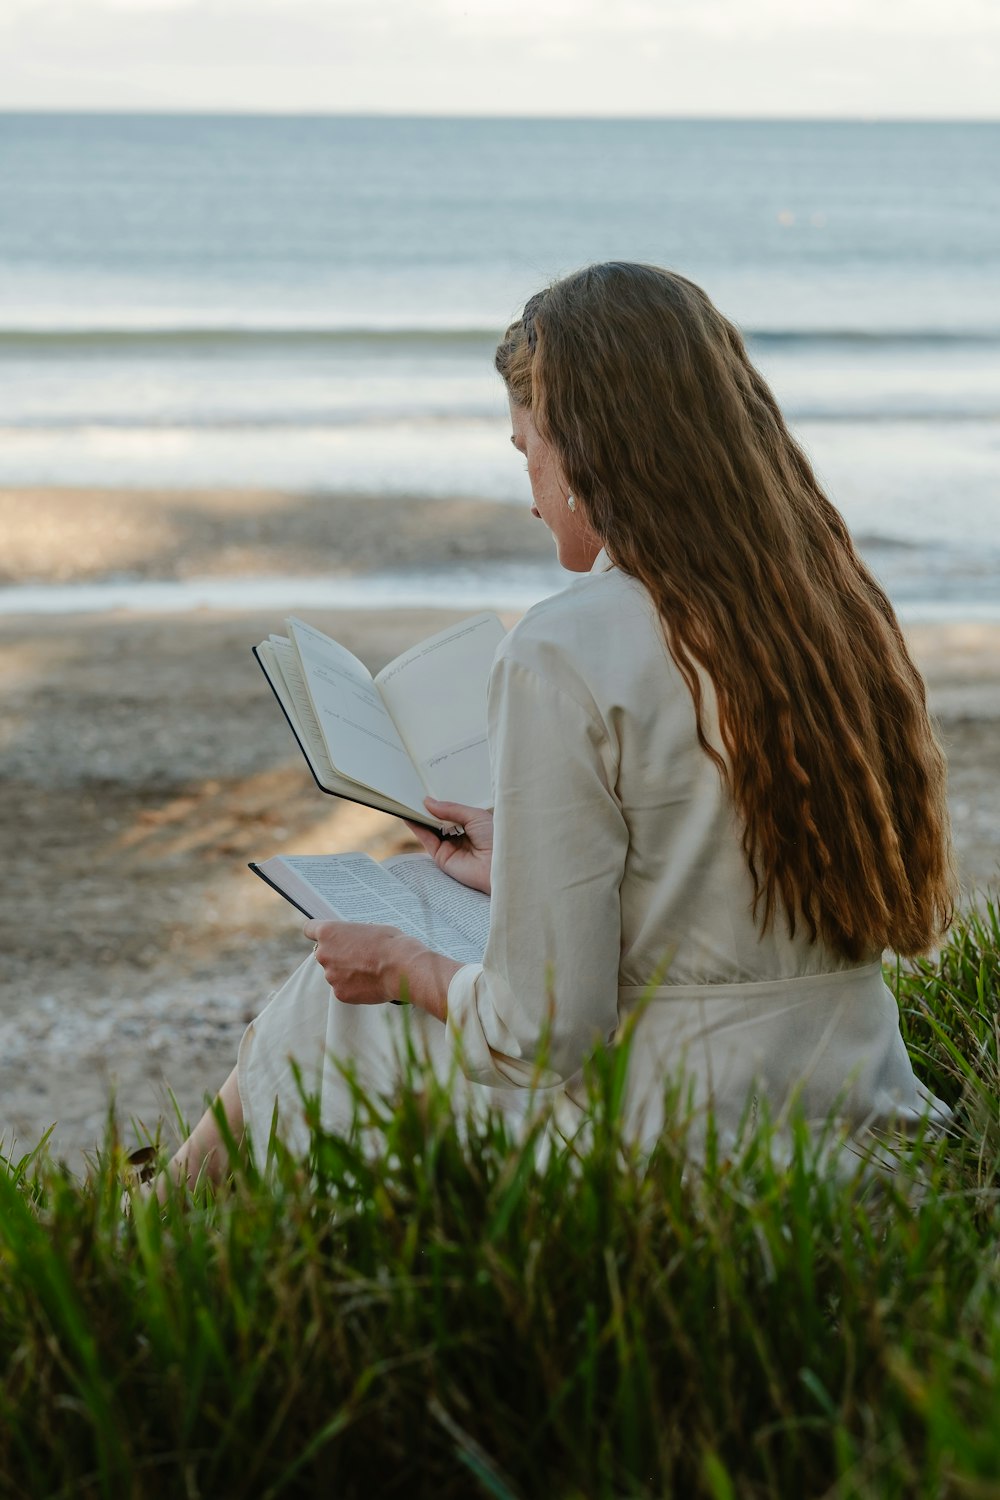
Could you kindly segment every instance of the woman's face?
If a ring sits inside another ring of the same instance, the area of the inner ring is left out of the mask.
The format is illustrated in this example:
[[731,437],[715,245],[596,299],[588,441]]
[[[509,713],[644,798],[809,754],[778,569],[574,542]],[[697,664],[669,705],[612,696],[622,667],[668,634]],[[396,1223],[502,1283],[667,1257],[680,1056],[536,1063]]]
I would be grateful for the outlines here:
[[517,450],[525,456],[532,495],[532,515],[544,521],[555,541],[558,561],[566,570],[585,573],[590,570],[601,547],[601,542],[584,518],[578,504],[575,512],[568,507],[568,486],[561,473],[553,450],[538,433],[528,409],[511,402],[512,443]]

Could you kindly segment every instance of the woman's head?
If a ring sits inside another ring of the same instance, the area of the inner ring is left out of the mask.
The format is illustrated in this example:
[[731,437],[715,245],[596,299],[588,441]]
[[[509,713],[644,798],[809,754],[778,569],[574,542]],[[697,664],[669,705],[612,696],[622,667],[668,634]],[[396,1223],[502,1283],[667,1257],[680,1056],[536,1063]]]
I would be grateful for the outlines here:
[[[651,266],[612,262],[578,271],[532,298],[497,350],[496,362],[516,412],[527,411],[591,529],[617,565],[647,586],[661,613],[668,646],[693,695],[703,744],[727,776],[745,823],[744,845],[765,927],[779,905],[836,948],[855,957],[890,946],[905,954],[925,947],[950,916],[950,861],[942,759],[927,718],[924,693],[887,599],[853,550],[844,522],[818,485],[808,460],[789,434],[772,394],[748,358],[741,336],[697,286],[679,275]],[[702,733],[700,667],[716,687],[725,760]]]
[[[769,390],[748,359],[741,336],[699,287],[682,276],[651,266],[610,261],[571,275],[531,298],[521,319],[510,326],[495,359],[514,407],[528,410],[538,431],[553,447],[571,490],[582,501],[606,544],[617,534],[623,541],[648,526],[657,534],[665,524],[711,527],[715,512],[736,509],[742,518],[753,495],[738,495],[739,479],[757,480],[757,469],[788,464],[790,439]],[[733,473],[734,464],[751,473]]]

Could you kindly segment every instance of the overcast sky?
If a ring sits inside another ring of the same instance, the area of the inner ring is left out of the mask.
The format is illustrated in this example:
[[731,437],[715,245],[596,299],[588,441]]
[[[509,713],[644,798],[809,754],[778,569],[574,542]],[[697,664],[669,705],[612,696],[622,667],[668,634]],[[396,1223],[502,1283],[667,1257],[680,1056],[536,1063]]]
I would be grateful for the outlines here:
[[637,114],[997,118],[1000,114],[1000,0],[0,0],[0,108],[162,109],[463,114]]

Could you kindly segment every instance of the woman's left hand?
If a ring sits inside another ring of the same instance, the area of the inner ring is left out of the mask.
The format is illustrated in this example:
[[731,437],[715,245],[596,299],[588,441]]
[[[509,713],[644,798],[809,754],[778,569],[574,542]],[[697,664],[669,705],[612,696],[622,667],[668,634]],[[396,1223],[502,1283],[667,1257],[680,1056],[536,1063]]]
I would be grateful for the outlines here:
[[315,945],[314,954],[338,1000],[346,1004],[359,1005],[380,1004],[400,997],[392,990],[398,986],[399,965],[391,960],[400,942],[405,940],[400,930],[392,926],[327,920],[311,920],[304,925],[303,932]]

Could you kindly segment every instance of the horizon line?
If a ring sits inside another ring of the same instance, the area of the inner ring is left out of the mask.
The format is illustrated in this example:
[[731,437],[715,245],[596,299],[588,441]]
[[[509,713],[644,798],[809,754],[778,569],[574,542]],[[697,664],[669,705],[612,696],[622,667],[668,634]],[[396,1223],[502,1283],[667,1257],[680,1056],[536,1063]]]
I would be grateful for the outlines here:
[[43,105],[0,106],[0,117],[35,116],[66,117],[70,116],[228,119],[303,119],[469,121],[551,123],[679,123],[860,124],[989,125],[1000,124],[1000,115],[959,115],[875,114],[870,112],[805,114],[652,112],[545,113],[436,111],[362,109],[228,108],[176,105],[138,107],[131,105],[71,105],[54,107]]

